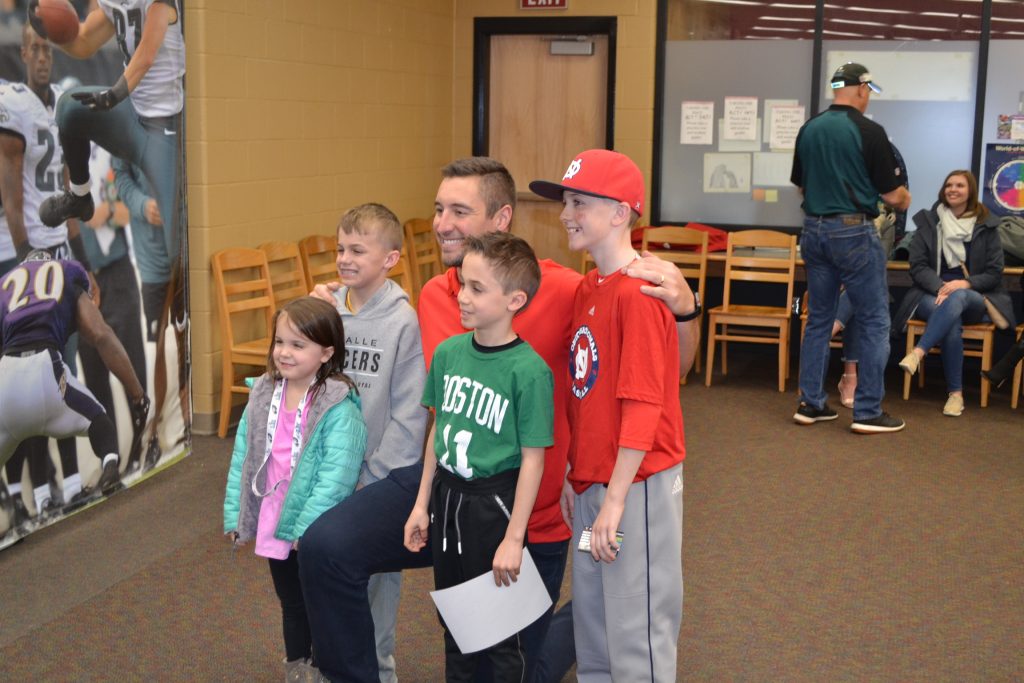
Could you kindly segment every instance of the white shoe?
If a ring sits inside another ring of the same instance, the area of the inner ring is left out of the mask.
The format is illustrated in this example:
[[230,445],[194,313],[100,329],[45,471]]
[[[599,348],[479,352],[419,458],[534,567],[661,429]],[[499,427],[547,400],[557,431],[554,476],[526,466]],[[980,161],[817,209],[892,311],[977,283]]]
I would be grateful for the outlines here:
[[912,351],[912,352],[906,355],[899,363],[899,367],[912,376],[915,374],[918,369],[920,363],[920,359],[917,354]]
[[956,417],[962,415],[964,408],[964,403],[962,394],[956,394],[950,393],[943,409],[943,415]]

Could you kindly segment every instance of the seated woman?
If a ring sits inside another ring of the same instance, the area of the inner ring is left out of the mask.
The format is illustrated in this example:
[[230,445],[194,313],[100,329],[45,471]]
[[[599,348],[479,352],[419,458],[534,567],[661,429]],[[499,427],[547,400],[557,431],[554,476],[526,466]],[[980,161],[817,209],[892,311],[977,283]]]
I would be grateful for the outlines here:
[[964,408],[962,393],[963,355],[962,325],[988,321],[983,295],[1009,320],[1013,320],[1012,301],[1002,285],[1003,253],[996,227],[998,222],[978,200],[977,180],[969,170],[955,170],[948,175],[939,193],[939,201],[929,210],[921,210],[913,218],[917,229],[910,246],[910,273],[913,284],[901,303],[894,320],[893,330],[905,330],[907,321],[911,318],[927,321],[925,331],[914,348],[898,365],[912,376],[929,349],[936,345],[940,347],[948,395],[942,414],[959,417]]

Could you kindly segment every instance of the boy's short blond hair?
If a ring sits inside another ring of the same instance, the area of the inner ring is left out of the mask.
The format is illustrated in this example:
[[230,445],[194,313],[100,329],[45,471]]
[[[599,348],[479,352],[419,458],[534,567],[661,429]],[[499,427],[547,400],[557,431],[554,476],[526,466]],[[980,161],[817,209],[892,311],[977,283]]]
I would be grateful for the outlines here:
[[395,214],[384,205],[377,203],[365,203],[352,208],[345,212],[340,219],[337,230],[347,235],[355,234],[375,236],[386,249],[400,251],[403,243],[403,233],[401,224]]
[[541,275],[538,261],[533,250],[526,241],[507,232],[491,232],[476,236],[466,236],[464,246],[464,255],[475,253],[482,256],[492,268],[495,278],[501,286],[505,294],[518,290],[525,292],[527,297],[524,309],[533,298],[539,287]]

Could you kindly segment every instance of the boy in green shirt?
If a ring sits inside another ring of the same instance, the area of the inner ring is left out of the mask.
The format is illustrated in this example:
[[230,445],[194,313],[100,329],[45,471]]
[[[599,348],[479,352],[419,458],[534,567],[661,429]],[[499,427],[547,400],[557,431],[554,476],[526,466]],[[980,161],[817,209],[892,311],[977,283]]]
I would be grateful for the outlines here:
[[[438,345],[431,363],[422,402],[435,410],[436,418],[427,442],[423,476],[416,502],[405,528],[405,547],[418,552],[431,534],[436,589],[448,588],[492,570],[496,585],[508,585],[518,579],[526,537],[527,523],[535,501],[544,465],[544,448],[553,443],[553,379],[547,364],[512,329],[512,317],[529,303],[539,287],[540,273],[535,254],[526,242],[504,232],[466,238],[462,273],[464,284],[458,296],[462,325],[475,331],[453,337]],[[521,681],[524,658],[517,635],[481,652],[464,655],[445,626],[446,680],[473,680],[480,656],[490,658],[495,681]]]

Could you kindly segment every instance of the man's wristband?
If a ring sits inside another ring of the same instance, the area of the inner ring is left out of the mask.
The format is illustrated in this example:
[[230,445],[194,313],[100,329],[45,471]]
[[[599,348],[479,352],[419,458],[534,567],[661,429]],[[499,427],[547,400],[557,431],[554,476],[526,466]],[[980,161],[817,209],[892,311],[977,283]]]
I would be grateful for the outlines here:
[[702,307],[699,295],[695,291],[694,296],[694,300],[695,306],[694,310],[688,313],[680,315],[674,315],[674,318],[677,323],[687,322],[700,316],[702,312]]

